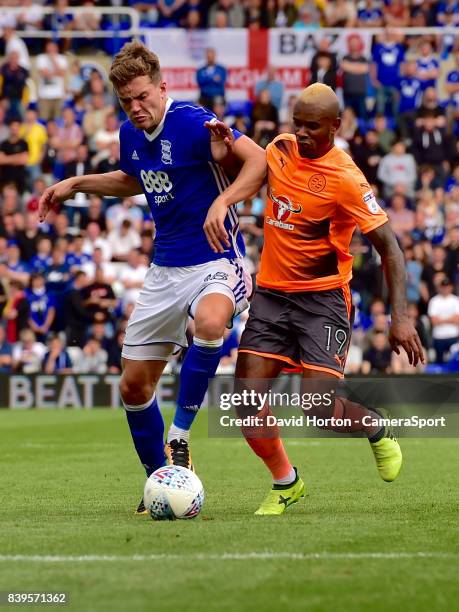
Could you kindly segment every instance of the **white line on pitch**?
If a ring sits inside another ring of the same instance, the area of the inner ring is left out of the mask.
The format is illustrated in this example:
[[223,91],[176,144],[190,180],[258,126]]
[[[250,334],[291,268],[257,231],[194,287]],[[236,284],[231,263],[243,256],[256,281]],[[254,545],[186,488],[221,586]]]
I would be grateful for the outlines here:
[[301,553],[277,552],[250,552],[246,553],[225,553],[215,554],[211,553],[183,555],[169,554],[156,554],[146,555],[136,554],[127,556],[119,555],[23,555],[0,555],[0,562],[41,562],[50,563],[83,562],[144,562],[160,560],[191,561],[270,560],[282,559],[301,560],[380,559],[439,559],[444,558],[459,559],[459,554],[440,552],[361,552],[350,553],[319,552]]

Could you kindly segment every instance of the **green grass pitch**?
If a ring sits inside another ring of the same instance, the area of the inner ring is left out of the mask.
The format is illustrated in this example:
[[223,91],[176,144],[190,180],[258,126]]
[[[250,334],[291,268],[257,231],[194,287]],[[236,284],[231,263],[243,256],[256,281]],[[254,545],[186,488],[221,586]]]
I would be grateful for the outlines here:
[[262,611],[318,610],[426,611],[455,609],[459,595],[458,464],[459,439],[401,440],[405,462],[399,480],[388,485],[379,479],[367,441],[356,439],[328,440],[287,440],[287,447],[307,486],[308,496],[281,517],[256,517],[252,515],[271,484],[263,466],[241,439],[208,439],[206,413],[199,415],[192,437],[193,458],[207,495],[203,512],[196,520],[155,523],[147,516],[134,516],[133,511],[140,498],[144,480],[134,452],[122,410],[84,410],[0,411],[1,458],[0,591],[69,591],[71,603],[62,609],[85,611],[147,611],[179,610]]

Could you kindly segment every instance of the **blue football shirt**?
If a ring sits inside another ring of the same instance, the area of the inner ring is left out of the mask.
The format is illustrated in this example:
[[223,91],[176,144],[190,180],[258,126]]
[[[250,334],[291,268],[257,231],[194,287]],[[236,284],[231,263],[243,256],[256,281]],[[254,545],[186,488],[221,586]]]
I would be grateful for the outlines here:
[[[208,244],[203,228],[207,213],[214,200],[230,184],[220,165],[214,163],[211,152],[210,134],[203,122],[216,118],[213,114],[201,107],[183,102],[176,102],[169,98],[163,119],[151,134],[135,128],[130,121],[126,121],[120,128],[120,167],[123,172],[135,177],[143,188],[156,228],[154,257],[153,262],[158,265],[171,267],[197,265],[224,257],[231,259],[245,255],[244,243],[239,230],[237,214],[234,205],[229,208],[225,226],[230,237],[231,247],[223,254],[213,252]],[[235,139],[243,134],[234,130]]]

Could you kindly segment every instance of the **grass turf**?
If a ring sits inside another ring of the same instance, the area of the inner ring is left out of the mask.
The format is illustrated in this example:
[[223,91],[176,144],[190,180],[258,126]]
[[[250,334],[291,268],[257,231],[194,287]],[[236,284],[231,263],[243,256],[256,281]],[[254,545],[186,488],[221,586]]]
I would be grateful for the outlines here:
[[[400,478],[391,485],[380,481],[366,440],[287,440],[287,447],[307,486],[308,496],[281,517],[256,517],[252,514],[270,486],[270,478],[242,440],[208,439],[205,412],[199,416],[193,434],[193,458],[206,489],[207,499],[201,516],[194,520],[156,523],[145,516],[134,516],[133,511],[140,498],[144,480],[135,455],[122,411],[96,410],[0,411],[1,458],[0,591],[68,591],[71,602],[64,609],[85,611],[164,610],[168,608],[190,611],[199,610],[431,610],[454,609],[459,595],[458,570],[457,472],[459,441],[454,439],[402,440],[405,462]],[[107,555],[127,557],[121,560],[74,560],[74,556]],[[164,554],[158,560],[134,560],[133,555]],[[63,557],[60,561],[30,560],[31,555]],[[274,553],[273,558],[249,557],[249,553]],[[303,558],[280,557],[279,553],[304,554]],[[390,553],[390,557],[370,557],[365,553]],[[433,554],[426,557],[414,556],[419,552]],[[15,561],[8,555],[25,555]]]

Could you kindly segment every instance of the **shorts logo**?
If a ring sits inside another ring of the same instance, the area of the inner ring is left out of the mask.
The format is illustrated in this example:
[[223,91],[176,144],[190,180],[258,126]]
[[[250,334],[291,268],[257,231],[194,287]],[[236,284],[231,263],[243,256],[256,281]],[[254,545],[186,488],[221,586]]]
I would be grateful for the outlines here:
[[163,164],[172,164],[171,147],[172,145],[170,141],[166,140],[162,140],[160,141],[161,147],[161,160]]
[[363,195],[363,201],[367,206],[368,210],[373,214],[377,214],[379,211],[379,206],[377,202],[374,194],[373,191],[369,191]]
[[205,277],[204,282],[208,282],[211,280],[218,280],[227,281],[229,277],[227,273],[221,272],[217,272],[213,274],[209,274],[209,275]]
[[273,191],[271,188],[269,196],[273,202],[273,211],[277,221],[284,222],[288,219],[291,213],[295,213],[296,214],[302,212],[302,207],[300,204],[292,202],[288,197],[283,195],[275,196]]
[[326,185],[326,180],[323,174],[317,173],[312,175],[309,179],[308,183],[308,187],[311,191],[316,193],[321,192],[325,189]]

